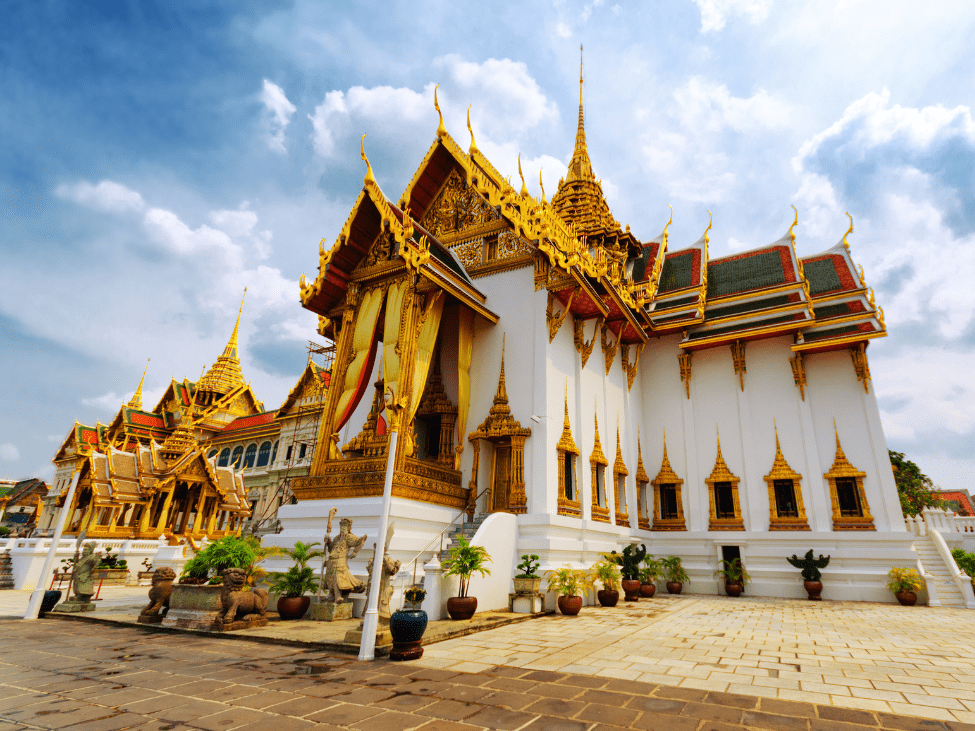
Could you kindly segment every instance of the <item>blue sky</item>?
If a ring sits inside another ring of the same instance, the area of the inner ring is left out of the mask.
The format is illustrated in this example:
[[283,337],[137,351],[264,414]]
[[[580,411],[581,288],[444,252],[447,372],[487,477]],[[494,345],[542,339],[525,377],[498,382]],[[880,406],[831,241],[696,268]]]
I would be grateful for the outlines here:
[[297,279],[315,274],[319,238],[333,242],[362,184],[358,139],[362,133],[379,182],[396,199],[434,138],[433,86],[437,85],[449,132],[466,145],[464,114],[469,104],[478,145],[503,173],[516,176],[519,151],[530,189],[536,193],[539,167],[550,196],[571,154],[577,115],[578,44],[585,43],[587,137],[594,166],[617,218],[645,240],[658,235],[674,205],[673,249],[695,242],[713,210],[712,255],[765,245],[784,234],[797,206],[799,254],[811,254],[836,244],[853,214],[852,250],[885,311],[890,337],[871,344],[868,357],[890,447],[905,452],[942,486],[967,488],[974,468],[975,388],[970,377],[975,339],[975,129],[970,110],[975,84],[975,5],[965,2],[714,0],[559,2],[504,8],[454,3],[202,2],[198,3],[84,2],[9,3],[0,33],[0,268],[0,476],[51,475],[50,458],[74,421],[106,423],[135,388],[149,357],[145,401],[154,403],[172,376],[195,378],[216,359],[229,335],[244,286],[249,287],[241,329],[243,371],[269,409],[279,405],[298,376],[316,321],[298,305]]

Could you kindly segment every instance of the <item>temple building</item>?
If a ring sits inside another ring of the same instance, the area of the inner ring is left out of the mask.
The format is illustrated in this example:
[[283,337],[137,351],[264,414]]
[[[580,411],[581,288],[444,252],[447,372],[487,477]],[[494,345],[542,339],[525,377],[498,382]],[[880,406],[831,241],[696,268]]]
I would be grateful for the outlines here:
[[[830,598],[891,601],[882,583],[889,566],[916,562],[898,500],[867,360],[869,342],[886,334],[883,313],[853,259],[846,230],[836,245],[803,257],[797,251],[798,212],[783,222],[784,234],[741,254],[711,258],[709,220],[696,243],[671,243],[666,224],[659,236],[643,239],[614,218],[588,154],[580,74],[579,118],[572,160],[551,201],[514,187],[478,149],[469,120],[470,142],[465,151],[446,130],[441,116],[434,141],[404,191],[395,201],[380,190],[362,145],[365,185],[331,248],[321,240],[315,281],[301,280],[301,303],[319,316],[319,333],[335,341],[335,359],[309,475],[291,482],[297,504],[280,507],[281,544],[320,539],[330,507],[356,520],[357,531],[376,535],[387,458],[394,460],[391,519],[397,525],[390,552],[405,563],[427,560],[446,526],[458,516],[514,515],[508,535],[490,537],[506,558],[532,552],[542,557],[542,570],[565,564],[588,566],[603,552],[642,542],[653,555],[682,555],[696,591],[717,592],[715,570],[723,559],[741,556],[754,580],[750,593],[799,597],[802,584],[784,558],[810,549],[830,555]],[[387,456],[389,420],[401,420],[397,453]]]

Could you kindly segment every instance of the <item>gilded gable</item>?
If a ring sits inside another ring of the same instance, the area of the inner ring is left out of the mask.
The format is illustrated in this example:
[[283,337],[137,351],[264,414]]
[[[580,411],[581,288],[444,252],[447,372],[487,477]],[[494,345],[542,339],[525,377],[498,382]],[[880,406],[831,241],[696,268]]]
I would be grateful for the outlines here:
[[487,201],[464,181],[455,169],[451,172],[442,188],[424,216],[421,225],[442,241],[447,242],[452,238],[471,229],[480,229],[501,221],[501,217]]

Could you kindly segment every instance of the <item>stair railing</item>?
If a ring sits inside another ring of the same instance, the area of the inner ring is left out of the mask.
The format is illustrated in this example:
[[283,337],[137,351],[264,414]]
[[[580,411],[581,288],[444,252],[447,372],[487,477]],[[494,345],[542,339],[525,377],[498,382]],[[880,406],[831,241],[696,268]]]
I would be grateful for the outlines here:
[[[482,490],[468,502],[458,515],[457,515],[435,536],[429,541],[421,551],[416,554],[413,558],[406,562],[407,567],[411,562],[413,565],[413,583],[416,584],[417,563],[418,559],[429,550],[434,543],[439,540],[440,544],[439,552],[443,552],[443,539],[444,535],[458,519],[466,515],[468,511],[471,507],[476,505],[477,500],[489,490],[488,486]],[[463,526],[466,521],[462,521],[460,526]]]

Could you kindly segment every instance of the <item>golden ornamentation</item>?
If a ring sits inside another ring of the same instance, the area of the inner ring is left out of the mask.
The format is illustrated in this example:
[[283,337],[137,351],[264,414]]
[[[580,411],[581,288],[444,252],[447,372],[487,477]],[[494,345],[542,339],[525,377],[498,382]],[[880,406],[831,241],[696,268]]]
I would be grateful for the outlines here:
[[509,230],[503,230],[498,235],[497,259],[510,259],[520,256],[533,256],[534,252],[534,247],[521,237]]
[[689,393],[691,378],[692,352],[685,352],[678,355],[680,374],[680,380],[684,383],[687,399],[689,399]]
[[608,324],[604,321],[600,329],[601,342],[602,350],[604,355],[606,376],[609,374],[618,349],[623,332],[628,323],[624,323],[621,327],[620,334],[610,347],[607,335],[611,333]]
[[[682,499],[682,487],[683,481],[673,470],[667,454],[666,435],[664,431],[664,446],[662,463],[657,475],[652,482],[654,493],[653,520],[652,530],[685,531],[686,527]],[[664,485],[673,485],[676,493],[677,518],[663,518],[661,514],[660,489]]]
[[435,416],[439,418],[440,432],[438,436],[438,456],[437,461],[446,465],[454,465],[454,452],[453,435],[458,413],[458,407],[451,402],[444,387],[440,367],[439,353],[434,356],[432,372],[429,377],[418,408],[416,413],[416,417],[426,417]]
[[574,319],[574,344],[581,357],[582,367],[584,369],[594,347],[596,340],[597,333],[600,331],[604,318],[600,317],[596,319],[594,332],[592,338],[587,342],[584,335],[585,320],[579,319]]
[[[740,479],[730,471],[722,455],[720,444],[720,436],[718,432],[717,439],[717,455],[715,464],[709,477],[704,480],[708,486],[710,515],[709,530],[745,530],[741,513],[738,488]],[[726,518],[717,518],[715,487],[716,483],[731,483],[734,517]]]
[[598,484],[602,480],[604,502],[606,502],[606,494],[604,476],[604,471],[609,463],[601,447],[598,429],[598,417],[594,410],[594,421],[595,427],[594,446],[590,457],[591,475],[591,491],[592,495],[591,516],[592,520],[602,522],[610,522],[608,506],[599,506]]
[[500,222],[501,218],[491,205],[472,187],[467,185],[455,168],[449,175],[432,203],[427,210],[421,222],[424,227],[440,240],[449,239],[451,235],[463,232],[473,227],[483,227],[489,224]]
[[804,390],[806,383],[806,378],[804,360],[802,353],[800,352],[793,357],[789,359],[790,364],[794,378],[795,385],[799,388],[802,400],[804,401]]
[[850,220],[850,225],[847,231],[843,234],[842,242],[848,254],[850,253],[850,247],[846,237],[853,232],[853,220],[851,215],[847,211],[847,215]]
[[[834,418],[834,432],[836,440],[836,451],[832,467],[824,476],[829,484],[832,508],[833,530],[865,530],[872,531],[876,530],[866,497],[863,483],[866,473],[856,469],[849,461],[842,449]],[[859,515],[842,515],[836,483],[838,479],[850,479],[855,481],[856,496],[859,500]]]
[[637,490],[638,509],[637,513],[638,517],[638,527],[642,530],[650,530],[650,521],[648,516],[646,488],[650,481],[650,479],[646,472],[642,458],[642,449],[640,435],[638,426],[638,459],[637,470],[635,478]]
[[420,267],[427,263],[431,256],[429,242],[424,234],[417,243],[411,246],[408,239],[403,241],[400,246],[399,254],[404,260],[408,268],[415,273],[419,271]]
[[434,105],[439,117],[439,121],[436,135],[438,139],[442,139],[446,137],[447,133],[438,100],[437,92],[440,84],[436,84],[434,92]]
[[550,344],[559,330],[570,311],[572,300],[578,291],[578,287],[570,293],[569,300],[565,303],[563,311],[559,315],[555,315],[554,307],[558,299],[550,290],[548,293],[546,316]]
[[617,425],[617,449],[613,469],[613,479],[614,492],[616,496],[615,515],[615,521],[617,525],[624,527],[629,527],[630,523],[628,515],[625,492],[625,485],[621,490],[620,483],[620,478],[625,478],[629,474],[622,457],[619,425]]
[[627,378],[628,391],[631,390],[636,376],[639,362],[642,353],[647,343],[642,343],[635,348],[635,356],[632,364],[629,363],[629,359],[630,347],[626,344],[621,345],[621,367]]
[[743,392],[743,381],[746,370],[745,357],[745,342],[741,341],[736,341],[730,345],[735,373],[739,378],[741,391]]
[[[810,530],[804,508],[801,490],[802,476],[791,468],[785,459],[781,449],[777,432],[777,426],[775,426],[776,453],[771,471],[763,479],[767,482],[770,510],[770,523],[769,530]],[[778,503],[776,498],[774,482],[778,480],[784,480],[792,483],[797,515],[793,517],[783,516],[778,515]]]
[[564,419],[563,429],[557,444],[559,492],[558,501],[558,514],[574,517],[581,517],[581,503],[578,498],[579,492],[575,471],[571,477],[575,489],[576,498],[572,499],[567,496],[565,467],[566,463],[566,455],[573,455],[571,465],[575,468],[575,459],[580,453],[572,438],[567,401],[567,390],[566,388]]
[[858,381],[862,382],[865,392],[869,394],[869,381],[871,377],[868,363],[866,355],[866,343],[860,342],[855,347],[850,349],[850,353],[854,368]]
[[469,147],[469,154],[472,156],[480,151],[477,148],[470,120],[470,110],[471,106],[469,105],[467,112],[467,128],[470,134],[471,141]]
[[452,246],[451,249],[455,252],[468,273],[474,268],[482,264],[483,257],[483,253],[486,243],[484,238],[475,238]]
[[[511,487],[507,502],[507,511],[517,514],[527,512],[527,498],[525,493],[524,472],[524,442],[531,434],[531,430],[523,427],[511,414],[506,391],[504,357],[505,346],[503,342],[501,366],[497,390],[493,404],[487,417],[477,429],[468,436],[468,441],[473,442],[482,439],[494,443],[496,453],[499,446],[511,448],[511,458],[508,465],[509,472],[505,481]],[[489,498],[489,504],[495,505],[493,491],[495,480],[492,478],[492,494]],[[477,485],[477,478],[475,473],[471,478],[473,483]]]

